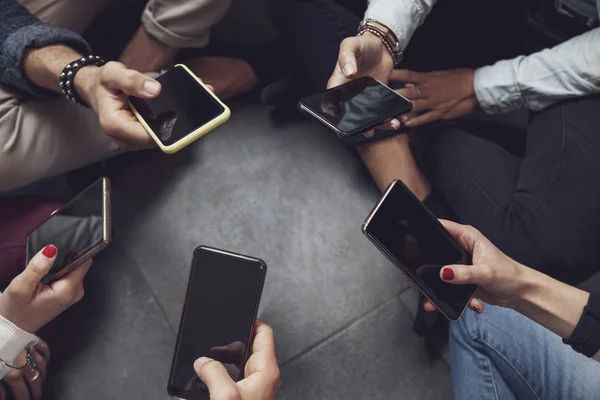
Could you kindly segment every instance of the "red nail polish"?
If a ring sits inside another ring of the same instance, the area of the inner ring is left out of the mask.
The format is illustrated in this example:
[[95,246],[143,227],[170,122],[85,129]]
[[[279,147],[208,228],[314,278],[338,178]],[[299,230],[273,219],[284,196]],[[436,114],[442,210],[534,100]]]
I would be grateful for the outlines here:
[[472,305],[472,310],[477,313],[479,313],[477,314],[481,313],[481,310],[479,306],[475,305],[473,307]]
[[47,245],[42,251],[42,253],[45,257],[50,258],[51,258],[55,257],[57,253],[57,249],[56,246],[52,245]]
[[455,275],[453,270],[450,268],[445,268],[442,273],[442,279],[448,281],[453,280]]

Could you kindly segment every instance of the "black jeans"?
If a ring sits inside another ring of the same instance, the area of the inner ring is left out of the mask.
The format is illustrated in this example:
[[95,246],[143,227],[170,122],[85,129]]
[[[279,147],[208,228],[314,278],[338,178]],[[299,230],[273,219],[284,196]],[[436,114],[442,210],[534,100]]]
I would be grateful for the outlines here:
[[[489,123],[458,122],[433,124],[424,130],[427,145],[420,155],[423,167],[434,188],[433,194],[425,201],[439,217],[448,217],[477,227],[502,250],[519,261],[572,284],[583,281],[600,268],[600,107],[600,95],[562,102],[532,115],[525,133]],[[526,26],[515,20],[517,3],[462,1],[441,1],[415,35],[406,53],[405,67],[422,71],[460,67],[475,67],[535,50],[531,42],[542,43]],[[343,38],[354,35],[361,17],[333,0],[278,0],[273,15],[281,30],[299,74],[313,90],[322,90],[335,66],[339,44]],[[550,46],[552,40],[537,47]]]

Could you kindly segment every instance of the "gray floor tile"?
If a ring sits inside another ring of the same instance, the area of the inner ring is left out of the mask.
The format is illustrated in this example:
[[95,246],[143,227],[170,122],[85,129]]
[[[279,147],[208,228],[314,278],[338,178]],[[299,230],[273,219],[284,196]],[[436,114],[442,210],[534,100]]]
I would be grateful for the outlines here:
[[309,399],[345,400],[376,399],[451,399],[451,388],[449,370],[441,360],[429,362],[422,341],[411,330],[411,317],[403,306],[399,298],[394,298],[367,316],[304,355],[282,367],[282,385],[280,400]]
[[85,282],[86,292],[85,298],[65,315],[62,322],[67,323],[72,329],[60,325],[60,340],[53,349],[52,374],[48,387],[47,399],[64,400],[119,400],[127,398],[152,400],[167,399],[166,386],[174,342],[174,334],[154,299],[148,286],[134,261],[126,256],[120,243],[115,243],[95,262]]
[[118,231],[127,247],[127,252],[140,266],[174,327],[178,322],[192,251],[197,245],[206,244],[263,258],[269,267],[260,315],[277,330],[280,359],[285,360],[299,353],[355,318],[395,295],[406,286],[405,279],[360,233],[361,224],[379,195],[356,155],[344,148],[324,131],[308,122],[281,128],[272,127],[267,108],[249,105],[242,110],[234,110],[232,120],[182,152],[171,156],[158,153],[145,154],[115,182],[115,200],[122,203],[125,215],[117,221]]

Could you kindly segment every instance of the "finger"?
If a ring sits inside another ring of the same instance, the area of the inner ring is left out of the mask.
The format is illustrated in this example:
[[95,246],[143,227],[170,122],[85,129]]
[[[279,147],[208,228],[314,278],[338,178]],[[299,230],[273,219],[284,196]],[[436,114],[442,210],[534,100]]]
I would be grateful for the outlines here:
[[40,341],[35,347],[38,352],[43,356],[47,363],[49,363],[51,357],[51,353],[50,349],[48,345],[44,340],[40,339]]
[[432,302],[430,302],[432,301],[428,299],[424,302],[423,306],[424,310],[428,312],[432,312],[438,309],[437,308]]
[[24,379],[32,400],[40,400],[42,397],[42,389],[43,379],[41,370],[38,368],[32,370],[31,368],[26,368],[24,371]]
[[134,115],[128,110],[118,110],[112,109],[107,105],[100,101],[99,108],[99,115],[101,115],[100,123],[107,135],[111,136],[121,148],[130,149],[130,148],[139,149],[150,148],[154,146],[154,142],[150,136]]
[[487,265],[480,264],[475,266],[457,265],[444,266],[440,271],[440,277],[444,282],[459,285],[465,284],[488,285],[494,282],[495,274],[493,269]]
[[475,313],[480,314],[484,311],[484,306],[483,302],[475,298],[472,298],[469,303],[469,308],[472,309]]
[[253,360],[251,373],[259,371],[267,371],[277,367],[277,361],[276,357],[274,333],[271,327],[257,319],[255,329],[255,335],[253,343],[253,354],[252,356]]
[[207,84],[206,85],[206,86],[210,91],[214,93],[215,91],[215,90],[214,86]]
[[340,49],[338,59],[338,64],[341,71],[346,78],[352,78],[358,71],[356,57],[360,50],[361,42],[359,37],[352,37],[344,39],[340,45]]
[[396,90],[397,93],[406,98],[412,101],[417,100],[420,98],[420,93],[416,87],[415,85],[406,85],[404,88]]
[[37,286],[40,281],[51,269],[56,259],[58,249],[53,245],[47,245],[31,259],[24,271],[16,278],[30,290],[32,291],[36,290]]
[[30,394],[27,385],[24,380],[23,375],[20,371],[12,370],[4,377],[4,381],[12,394],[12,398],[15,400],[30,400]]
[[47,373],[48,363],[47,361],[41,353],[36,349],[35,348],[32,352],[36,365],[36,367],[40,374],[39,380],[44,381],[46,377]]
[[439,221],[468,253],[473,254],[474,249],[478,242],[482,241],[489,242],[485,244],[491,244],[479,231],[471,226],[459,224],[451,221],[440,219]]
[[397,69],[392,71],[390,81],[396,81],[406,83],[410,83],[417,84],[422,81],[421,74],[410,70],[402,69]]
[[334,71],[327,84],[327,89],[330,89],[341,85],[348,82],[349,81],[344,75],[339,66],[339,64],[336,64]]
[[60,280],[68,281],[72,285],[82,285],[83,281],[91,266],[92,266],[93,260],[89,259],[66,275]]
[[436,111],[430,111],[409,119],[405,123],[406,127],[413,128],[431,123],[439,119],[441,115]]
[[126,68],[123,64],[116,62],[109,62],[102,68],[101,83],[111,90],[120,91],[128,95],[143,98],[153,98],[159,95],[161,90],[161,86],[159,82],[151,78],[140,72]]
[[399,130],[402,126],[400,120],[396,118],[388,120],[377,128],[381,129],[391,131]]
[[237,398],[238,394],[237,387],[225,368],[221,363],[206,357],[202,357],[195,361],[194,366],[195,371],[208,388],[211,399],[232,399]]

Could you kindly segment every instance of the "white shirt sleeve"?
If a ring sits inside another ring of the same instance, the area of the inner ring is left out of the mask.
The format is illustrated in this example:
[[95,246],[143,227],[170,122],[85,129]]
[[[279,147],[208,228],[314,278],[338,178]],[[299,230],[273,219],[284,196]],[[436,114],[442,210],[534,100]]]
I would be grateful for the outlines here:
[[437,0],[370,0],[368,8],[365,15],[365,19],[373,19],[383,24],[392,30],[396,35],[400,43],[402,50],[406,48],[415,31],[424,21],[426,17],[430,12]]
[[489,114],[508,112],[523,107],[537,111],[565,99],[600,93],[600,27],[555,46],[528,56],[521,56],[511,60],[500,61],[493,65],[480,68],[475,72],[475,90],[480,106]]
[[[12,365],[16,357],[28,346],[36,344],[40,341],[36,336],[22,330],[8,320],[0,316],[0,359]],[[0,362],[0,380],[11,370],[4,363]]]

